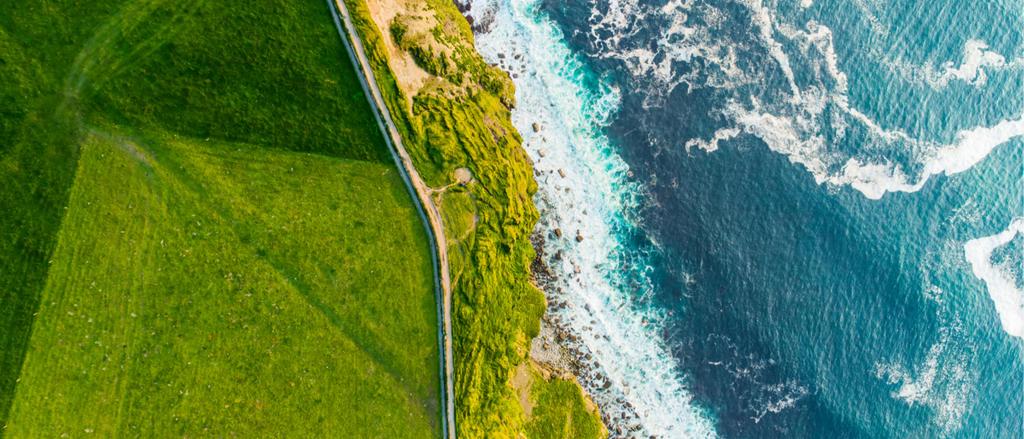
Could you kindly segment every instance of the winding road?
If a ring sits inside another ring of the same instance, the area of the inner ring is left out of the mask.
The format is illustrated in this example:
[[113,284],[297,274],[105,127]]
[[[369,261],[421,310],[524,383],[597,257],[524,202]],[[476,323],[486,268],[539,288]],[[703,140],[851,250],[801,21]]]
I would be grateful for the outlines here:
[[435,250],[432,254],[435,283],[435,292],[439,305],[439,342],[444,352],[440,359],[440,368],[443,385],[441,398],[444,414],[442,421],[442,437],[450,439],[455,439],[454,402],[451,303],[452,299],[446,241],[440,212],[431,197],[432,190],[422,179],[415,168],[384,101],[361,40],[356,30],[344,0],[327,0],[338,32],[354,65],[356,65],[360,82],[374,111],[375,118],[385,138],[392,156],[408,189],[413,196],[419,214],[425,225],[430,243]]

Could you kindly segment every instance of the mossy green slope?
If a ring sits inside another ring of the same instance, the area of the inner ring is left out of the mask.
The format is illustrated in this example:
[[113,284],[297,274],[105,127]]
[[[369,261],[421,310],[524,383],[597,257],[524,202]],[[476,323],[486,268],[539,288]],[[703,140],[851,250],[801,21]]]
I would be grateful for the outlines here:
[[218,435],[262,431],[271,435],[323,429],[356,434],[407,436],[438,430],[436,320],[427,239],[389,158],[325,4],[315,1],[27,0],[0,9],[0,272],[0,422],[9,436],[83,433],[85,429],[143,436]]
[[[400,34],[394,44],[409,53],[425,71],[439,77],[413,96],[411,107],[391,71],[383,34],[373,21],[364,0],[344,0],[352,12],[385,99],[420,174],[435,188],[452,183],[455,168],[468,167],[476,180],[465,188],[454,186],[438,198],[445,221],[454,291],[454,342],[456,429],[461,438],[529,437],[542,438],[569,425],[581,437],[600,437],[606,434],[595,411],[585,408],[578,384],[563,380],[534,380],[533,391],[544,417],[527,420],[510,383],[516,367],[527,360],[530,340],[537,335],[545,306],[543,294],[531,283],[530,264],[535,255],[529,237],[539,216],[531,199],[536,189],[530,162],[520,145],[521,140],[510,119],[510,109],[514,103],[513,85],[505,72],[486,64],[473,47],[471,28],[450,0],[426,0],[426,5],[438,22],[429,34],[409,35],[400,15],[387,28]],[[430,49],[437,43],[448,48],[443,53]]]

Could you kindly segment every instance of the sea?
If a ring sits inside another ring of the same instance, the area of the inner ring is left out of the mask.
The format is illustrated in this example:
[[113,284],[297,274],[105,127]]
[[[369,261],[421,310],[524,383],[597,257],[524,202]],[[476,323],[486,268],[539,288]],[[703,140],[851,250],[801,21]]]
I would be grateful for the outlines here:
[[702,438],[1020,438],[1024,437],[1024,0],[456,0],[474,29],[476,46],[487,61],[508,71],[515,83],[517,104],[512,116],[536,169],[543,261],[558,275],[547,287],[550,321],[568,333],[581,363],[580,381],[599,405],[612,437]]

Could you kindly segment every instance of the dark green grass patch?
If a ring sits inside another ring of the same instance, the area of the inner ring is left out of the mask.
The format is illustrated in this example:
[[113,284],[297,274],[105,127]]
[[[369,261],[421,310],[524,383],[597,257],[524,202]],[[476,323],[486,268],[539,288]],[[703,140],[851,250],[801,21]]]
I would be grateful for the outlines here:
[[125,120],[140,124],[156,124],[173,131],[199,138],[211,137],[347,158],[391,162],[365,97],[330,18],[326,4],[314,0],[292,1],[164,1],[141,23],[118,37],[115,56],[132,54],[119,69],[131,69],[133,73],[108,75],[109,79],[92,85],[88,93],[94,98],[92,107],[97,111],[113,110]]
[[56,117],[63,99],[53,93],[54,80],[37,60],[8,33],[0,28],[0,425],[12,400],[14,385],[20,370],[40,291],[45,281],[48,261],[63,214],[69,188],[73,179],[77,157],[76,123],[69,117]]

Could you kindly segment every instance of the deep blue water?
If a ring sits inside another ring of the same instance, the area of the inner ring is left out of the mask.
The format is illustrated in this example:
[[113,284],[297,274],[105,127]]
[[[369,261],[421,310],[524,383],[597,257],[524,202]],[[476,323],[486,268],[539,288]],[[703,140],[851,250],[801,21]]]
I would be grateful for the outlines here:
[[[649,265],[643,276],[653,293],[636,302],[667,316],[660,334],[687,390],[721,437],[917,437],[1024,438],[1024,342],[1002,323],[1021,319],[1024,309],[1012,303],[999,312],[991,288],[974,273],[965,253],[965,243],[1005,232],[1024,210],[1024,1],[886,0],[827,1],[639,0],[497,0],[498,9],[525,2],[525,17],[510,26],[552,25],[584,65],[568,76],[595,94],[612,89],[619,99],[600,129],[630,171],[628,183],[611,187],[636,192],[640,201],[622,214],[633,228],[612,230]],[[994,268],[1011,287],[1001,291],[1021,301],[1024,230],[981,263]],[[608,278],[632,276],[613,264],[602,264]],[[569,149],[583,161],[588,144],[577,142]],[[516,87],[541,89],[524,78]]]
[[[593,69],[621,88],[624,98],[609,131],[622,156],[644,184],[651,198],[642,213],[643,227],[666,253],[658,268],[661,305],[680,309],[671,325],[670,342],[697,398],[716,413],[718,432],[725,437],[758,437],[781,434],[805,437],[895,437],[948,435],[966,437],[1024,437],[1024,378],[1020,341],[1003,332],[983,286],[958,259],[958,242],[999,232],[1024,211],[1023,159],[1021,138],[1000,146],[981,163],[962,174],[930,180],[919,192],[892,194],[875,201],[850,188],[819,185],[805,169],[773,151],[757,136],[741,135],[710,153],[679,148],[691,138],[710,135],[729,122],[719,114],[724,100],[755,92],[769,102],[786,95],[780,71],[751,30],[748,7],[721,1],[705,2],[727,17],[715,39],[730,40],[746,70],[764,75],[740,91],[683,83],[670,90],[631,69],[631,61],[609,56],[607,51],[639,47],[667,57],[661,30],[674,13],[633,16],[626,41],[609,43],[591,28],[607,13],[603,2],[551,2],[544,5],[576,50],[587,55]],[[881,123],[934,139],[957,129],[1018,117],[1024,112],[1021,69],[992,73],[987,84],[977,88],[957,82],[938,91],[898,76],[880,65],[887,59],[903,58],[912,63],[938,65],[946,59],[959,64],[968,39],[981,40],[1006,58],[1023,55],[1024,5],[1015,2],[976,4],[954,0],[943,2],[874,3],[888,34],[872,33],[865,13],[845,2],[819,2],[807,10],[765,6],[794,23],[816,20],[831,28],[841,68],[850,79],[850,98]],[[893,397],[902,384],[878,378],[878,365],[897,364],[916,382],[935,375],[918,399]],[[673,63],[671,76],[680,76],[715,63],[697,56]],[[873,147],[857,136],[849,141],[831,139],[836,151],[860,152]],[[665,2],[652,2],[621,13],[655,10]],[[704,18],[692,4],[690,21],[696,28]],[[914,151],[899,150],[893,146],[895,160],[906,160]],[[956,216],[965,209],[977,217],[961,220]],[[929,364],[929,353],[937,350],[935,365]]]

